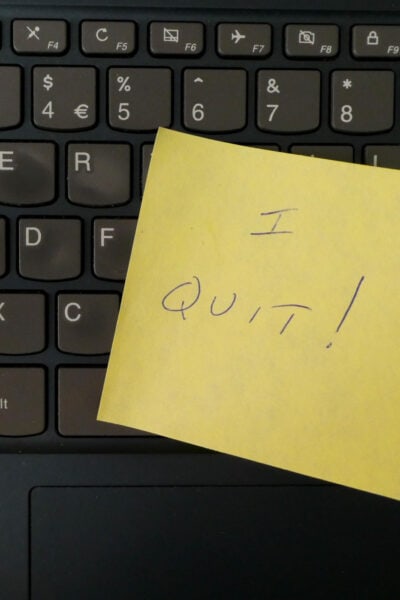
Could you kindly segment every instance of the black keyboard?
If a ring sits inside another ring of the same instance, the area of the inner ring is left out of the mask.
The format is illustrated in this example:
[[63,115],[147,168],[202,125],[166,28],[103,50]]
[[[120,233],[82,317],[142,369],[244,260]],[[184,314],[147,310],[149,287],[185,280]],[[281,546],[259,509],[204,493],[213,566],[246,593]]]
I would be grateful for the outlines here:
[[0,451],[22,450],[129,449],[155,441],[143,432],[96,422],[96,414],[155,134],[159,125],[237,143],[331,159],[400,168],[398,100],[398,73],[400,62],[400,16],[396,23],[389,14],[326,12],[307,14],[288,11],[251,11],[204,9],[63,8],[33,7],[1,7],[0,95]]

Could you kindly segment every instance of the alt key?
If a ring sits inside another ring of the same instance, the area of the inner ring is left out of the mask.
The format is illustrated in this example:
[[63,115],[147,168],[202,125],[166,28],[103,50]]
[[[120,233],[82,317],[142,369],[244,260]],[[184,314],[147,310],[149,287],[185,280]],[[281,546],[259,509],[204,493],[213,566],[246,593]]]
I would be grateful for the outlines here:
[[0,436],[27,436],[41,433],[45,426],[45,374],[44,369],[36,367],[0,367]]

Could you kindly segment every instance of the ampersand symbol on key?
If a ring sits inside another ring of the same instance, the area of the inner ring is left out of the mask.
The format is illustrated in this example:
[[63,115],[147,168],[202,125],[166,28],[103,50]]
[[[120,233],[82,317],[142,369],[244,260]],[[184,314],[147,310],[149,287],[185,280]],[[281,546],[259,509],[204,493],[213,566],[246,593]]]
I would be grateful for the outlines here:
[[276,82],[276,79],[272,78],[269,78],[267,84],[267,92],[271,94],[274,93],[280,93],[279,87]]

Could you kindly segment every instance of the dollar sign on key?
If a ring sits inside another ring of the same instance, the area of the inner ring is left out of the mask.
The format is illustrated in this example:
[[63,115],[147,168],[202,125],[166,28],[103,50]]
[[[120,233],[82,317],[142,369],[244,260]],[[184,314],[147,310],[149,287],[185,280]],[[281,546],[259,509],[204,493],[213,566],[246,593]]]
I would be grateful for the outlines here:
[[43,79],[43,87],[48,91],[52,88],[54,84],[53,81],[53,77],[49,74],[47,74]]

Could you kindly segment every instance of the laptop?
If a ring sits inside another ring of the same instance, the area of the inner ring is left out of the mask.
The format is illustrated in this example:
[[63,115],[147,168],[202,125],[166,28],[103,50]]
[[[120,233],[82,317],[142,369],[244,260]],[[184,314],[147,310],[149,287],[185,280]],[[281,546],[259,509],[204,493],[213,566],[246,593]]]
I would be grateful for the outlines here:
[[159,125],[224,141],[287,152],[392,168],[400,168],[399,108],[400,2],[392,1],[326,0],[325,4],[300,0],[177,0],[166,4],[152,0],[35,0],[0,2],[1,41],[0,86],[0,600],[137,599],[141,600],[268,599],[399,598],[398,558],[399,506],[395,501],[95,420],[156,130]]

